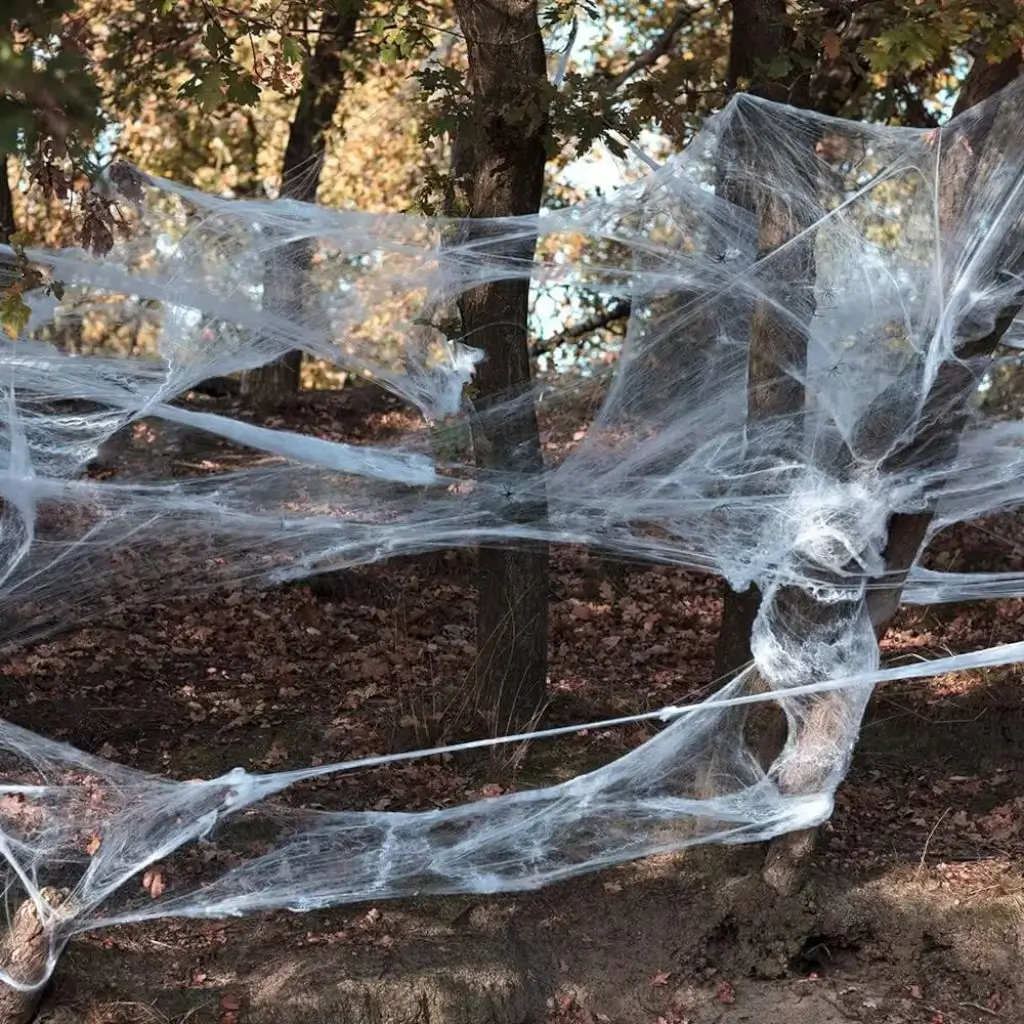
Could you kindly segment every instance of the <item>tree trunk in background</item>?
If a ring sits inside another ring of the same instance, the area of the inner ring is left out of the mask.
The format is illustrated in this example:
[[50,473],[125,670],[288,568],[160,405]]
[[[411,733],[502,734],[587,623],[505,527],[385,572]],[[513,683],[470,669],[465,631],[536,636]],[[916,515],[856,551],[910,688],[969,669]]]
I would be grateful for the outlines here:
[[[536,0],[456,0],[456,14],[467,43],[473,118],[459,147],[471,151],[467,201],[472,220],[537,215],[541,205],[546,161],[547,112],[546,107],[547,70]],[[531,364],[528,343],[529,280],[498,280],[468,290],[457,299],[465,342],[486,354],[476,373],[474,445],[478,465],[499,483],[499,513],[509,521],[526,523],[546,515],[545,495],[538,488],[543,464],[536,411],[531,393]],[[477,706],[497,731],[523,722],[541,708],[546,692],[549,570],[547,544],[511,545],[480,550],[475,695]],[[533,261],[535,239],[511,243],[499,252],[506,259]],[[469,223],[469,237],[482,238],[494,228]]]
[[[321,175],[327,135],[332,125],[345,84],[343,58],[353,41],[362,9],[362,0],[337,0],[324,14],[316,45],[305,69],[297,109],[292,121],[282,167],[281,196],[305,202],[315,201]],[[303,241],[284,246],[269,257],[264,288],[264,308],[301,319],[304,307],[303,297],[314,247],[311,243]],[[245,372],[241,384],[241,393],[260,403],[277,402],[300,391],[302,352],[295,350],[268,364]]]
[[8,164],[10,157],[6,154],[0,153],[0,243],[7,244],[16,230],[12,193],[10,185]]
[[[16,229],[12,193],[10,184],[8,163],[9,165],[9,155],[0,153],[0,243],[8,244]],[[0,266],[0,292],[14,284],[18,277],[18,270],[9,264]]]

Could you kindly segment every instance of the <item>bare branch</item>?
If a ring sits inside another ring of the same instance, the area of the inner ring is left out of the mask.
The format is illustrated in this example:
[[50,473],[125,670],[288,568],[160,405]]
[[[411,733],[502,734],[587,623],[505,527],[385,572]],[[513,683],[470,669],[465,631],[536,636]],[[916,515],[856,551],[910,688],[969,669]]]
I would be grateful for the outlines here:
[[818,0],[820,6],[830,11],[844,15],[850,16],[873,3],[879,2],[879,0]]
[[629,300],[620,300],[606,310],[596,313],[584,320],[547,339],[539,341],[532,346],[534,355],[548,353],[565,344],[576,342],[581,345],[589,335],[628,318],[632,308]]
[[613,89],[618,89],[636,74],[649,68],[662,56],[670,51],[678,35],[703,8],[695,8],[687,3],[680,3],[670,23],[648,48],[635,57],[623,71],[608,80]]

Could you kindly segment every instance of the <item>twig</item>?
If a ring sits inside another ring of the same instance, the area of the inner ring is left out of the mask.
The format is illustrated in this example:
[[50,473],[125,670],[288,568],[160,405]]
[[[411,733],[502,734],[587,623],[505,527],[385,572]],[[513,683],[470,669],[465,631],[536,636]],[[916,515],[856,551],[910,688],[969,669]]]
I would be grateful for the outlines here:
[[613,89],[618,89],[638,72],[647,69],[671,49],[679,33],[703,8],[694,8],[686,3],[680,3],[672,20],[663,32],[620,73],[610,78],[609,83]]
[[961,1016],[951,1011],[926,1004],[922,1004],[925,1010],[934,1015],[934,1019],[939,1019],[950,1024],[972,1024]]
[[947,807],[940,816],[933,826],[926,839],[921,855],[918,867],[915,873],[915,881],[917,881],[924,869],[926,858],[930,843],[939,826],[948,814],[951,808]]
[[1001,1014],[979,1003],[968,1001],[957,1004],[960,1006],[975,1009],[996,1018],[1001,1017]]
[[535,354],[547,353],[570,341],[582,342],[588,335],[629,317],[632,309],[630,300],[621,300],[602,312],[596,313],[584,320],[547,339],[539,341],[532,347]]
[[818,0],[820,6],[837,13],[851,15],[879,0]]

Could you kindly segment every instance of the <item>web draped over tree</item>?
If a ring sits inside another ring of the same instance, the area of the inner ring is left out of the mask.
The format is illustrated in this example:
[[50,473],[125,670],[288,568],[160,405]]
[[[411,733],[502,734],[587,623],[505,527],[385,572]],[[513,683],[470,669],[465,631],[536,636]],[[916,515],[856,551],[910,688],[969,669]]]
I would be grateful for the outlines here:
[[[132,235],[102,259],[71,250],[26,253],[66,290],[61,299],[43,286],[28,294],[30,322],[0,349],[0,629],[7,644],[24,644],[132,601],[233,584],[254,587],[435,549],[537,540],[587,545],[627,557],[718,573],[737,591],[755,585],[763,598],[751,635],[753,662],[711,697],[642,715],[665,726],[629,755],[562,784],[426,813],[308,810],[275,798],[299,783],[417,753],[261,775],[238,769],[216,780],[180,782],[139,772],[0,722],[0,845],[9,903],[32,900],[51,940],[43,975],[2,979],[23,989],[44,983],[64,943],[79,931],[162,917],[212,917],[412,895],[523,890],[627,860],[698,844],[755,842],[827,820],[875,684],[1024,659],[1024,643],[883,670],[876,635],[883,602],[931,603],[1024,595],[1022,573],[941,573],[895,564],[888,542],[896,517],[923,516],[928,532],[1020,504],[1024,494],[1024,425],[981,418],[972,399],[994,346],[1020,340],[1014,321],[1024,295],[1024,85],[1016,85],[936,132],[837,121],[740,95],[704,127],[683,155],[611,197],[465,234],[444,220],[337,212],[292,201],[229,201],[138,174],[119,179],[123,203],[134,206]],[[480,354],[429,322],[429,313],[473,286],[512,276],[631,302],[629,330],[603,403],[577,447],[538,476],[478,471],[472,452],[482,416],[502,420],[522,401],[573,402],[572,377],[478,412],[467,389]],[[375,381],[422,411],[422,426],[385,445],[341,444],[185,406],[176,400],[205,378],[252,369],[296,348]],[[174,479],[89,479],[82,471],[108,438],[144,418],[222,440],[260,458],[248,468]],[[153,324],[156,359],[70,355],[49,342],[59,324],[90,317],[114,324],[143,308]],[[296,249],[314,253],[301,299],[279,313],[261,303],[266,268]],[[786,742],[767,765],[747,740],[745,708],[777,700],[789,722]],[[124,884],[157,862],[173,863],[172,884],[158,895]],[[545,497],[545,519],[520,514]],[[548,258],[525,260],[537,237]]]

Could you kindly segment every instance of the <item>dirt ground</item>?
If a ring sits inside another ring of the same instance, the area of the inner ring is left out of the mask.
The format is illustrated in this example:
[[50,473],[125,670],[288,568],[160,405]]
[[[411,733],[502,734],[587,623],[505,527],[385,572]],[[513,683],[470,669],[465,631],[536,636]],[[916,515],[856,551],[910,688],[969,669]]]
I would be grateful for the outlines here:
[[[212,922],[164,921],[84,935],[67,948],[39,1019],[54,1024],[184,1024],[815,1024],[964,1024],[1024,1018],[1024,713],[1016,668],[882,687],[874,698],[853,768],[821,837],[810,882],[798,899],[782,900],[760,884],[757,849],[716,847],[653,859],[512,898],[437,898]],[[236,765],[257,771],[335,761],[470,737],[478,727],[463,698],[473,652],[472,558],[449,555],[382,565],[311,585],[151,603],[5,657],[6,719],[143,770],[184,778],[216,775]],[[632,568],[620,578],[579,552],[564,549],[553,556],[550,724],[573,723],[658,707],[708,689],[720,601],[715,581],[668,569]],[[408,764],[346,775],[303,790],[300,798],[329,807],[426,809],[572,775],[631,749],[650,732],[639,726],[518,749],[510,754]],[[1020,639],[1024,602],[1006,601],[905,612],[885,643],[888,662]],[[930,561],[948,568],[1020,568],[1024,526],[1013,517],[953,531],[936,545]]]

